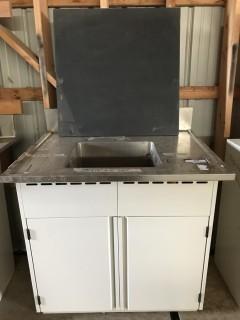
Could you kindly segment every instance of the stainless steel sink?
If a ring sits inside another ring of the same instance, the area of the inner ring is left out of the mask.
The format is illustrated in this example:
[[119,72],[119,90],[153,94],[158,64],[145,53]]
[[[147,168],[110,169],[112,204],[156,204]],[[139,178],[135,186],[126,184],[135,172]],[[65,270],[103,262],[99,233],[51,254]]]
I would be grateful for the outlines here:
[[155,146],[153,142],[145,141],[144,142],[138,141],[127,141],[101,142],[80,142],[76,144],[70,155],[68,163],[68,167],[75,168],[93,168],[124,167],[152,167],[159,166],[161,162]]

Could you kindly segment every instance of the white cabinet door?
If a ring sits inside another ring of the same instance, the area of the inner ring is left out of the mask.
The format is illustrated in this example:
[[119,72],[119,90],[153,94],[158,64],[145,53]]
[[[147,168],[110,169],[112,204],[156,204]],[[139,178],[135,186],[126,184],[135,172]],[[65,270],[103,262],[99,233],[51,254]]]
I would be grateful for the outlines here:
[[113,273],[112,236],[112,223],[111,218],[103,217],[88,218],[70,218],[28,219],[27,222],[31,237],[30,241],[38,292],[41,299],[41,311],[53,313],[76,312],[86,312],[109,311],[114,308],[115,302]]
[[127,251],[125,255],[126,257],[126,281],[127,309],[131,311],[168,311],[197,310],[199,306],[198,295],[200,292],[203,268],[206,239],[205,235],[208,218],[202,217],[160,217],[156,218],[136,217],[126,219],[126,242],[125,246]]

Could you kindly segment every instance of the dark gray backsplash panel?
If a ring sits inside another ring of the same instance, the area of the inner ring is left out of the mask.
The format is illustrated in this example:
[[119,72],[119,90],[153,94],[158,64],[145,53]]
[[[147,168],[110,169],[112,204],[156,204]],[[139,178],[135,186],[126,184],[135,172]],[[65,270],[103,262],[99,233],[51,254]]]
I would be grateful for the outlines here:
[[123,136],[154,135],[178,135],[179,111],[179,79],[180,13],[179,9],[153,8],[129,8],[127,9],[55,9],[54,14],[55,44],[57,77],[57,90],[59,114],[59,133],[63,136]]

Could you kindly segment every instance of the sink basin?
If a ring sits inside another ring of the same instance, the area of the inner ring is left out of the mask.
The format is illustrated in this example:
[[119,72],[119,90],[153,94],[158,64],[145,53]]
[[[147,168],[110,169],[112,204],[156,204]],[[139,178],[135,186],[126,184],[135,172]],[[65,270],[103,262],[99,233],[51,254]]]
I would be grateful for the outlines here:
[[105,142],[101,142],[81,142],[77,143],[71,153],[69,158],[68,167],[75,168],[92,168],[131,167],[154,167],[160,165],[160,158],[156,150],[155,143],[146,141],[142,142],[129,141]]

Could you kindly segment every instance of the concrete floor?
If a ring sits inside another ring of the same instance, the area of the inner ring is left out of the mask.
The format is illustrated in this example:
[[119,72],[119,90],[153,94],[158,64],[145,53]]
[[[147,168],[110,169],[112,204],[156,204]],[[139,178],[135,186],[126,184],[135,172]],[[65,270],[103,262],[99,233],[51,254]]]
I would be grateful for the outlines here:
[[[83,320],[147,320],[170,320],[170,316],[169,313],[109,313],[103,314],[51,315],[35,314],[34,305],[30,280],[26,257],[24,255],[16,258],[16,271],[13,278],[3,299],[0,303],[0,320]],[[240,310],[236,305],[220,277],[213,263],[210,264],[207,286],[204,311],[200,312],[195,312],[181,313],[180,316],[181,320],[240,320]]]
[[205,299],[204,306],[204,311],[198,312],[190,312],[180,313],[181,320],[240,320],[240,308],[238,307],[230,294],[221,277],[213,262],[211,261],[209,266],[207,282]]

